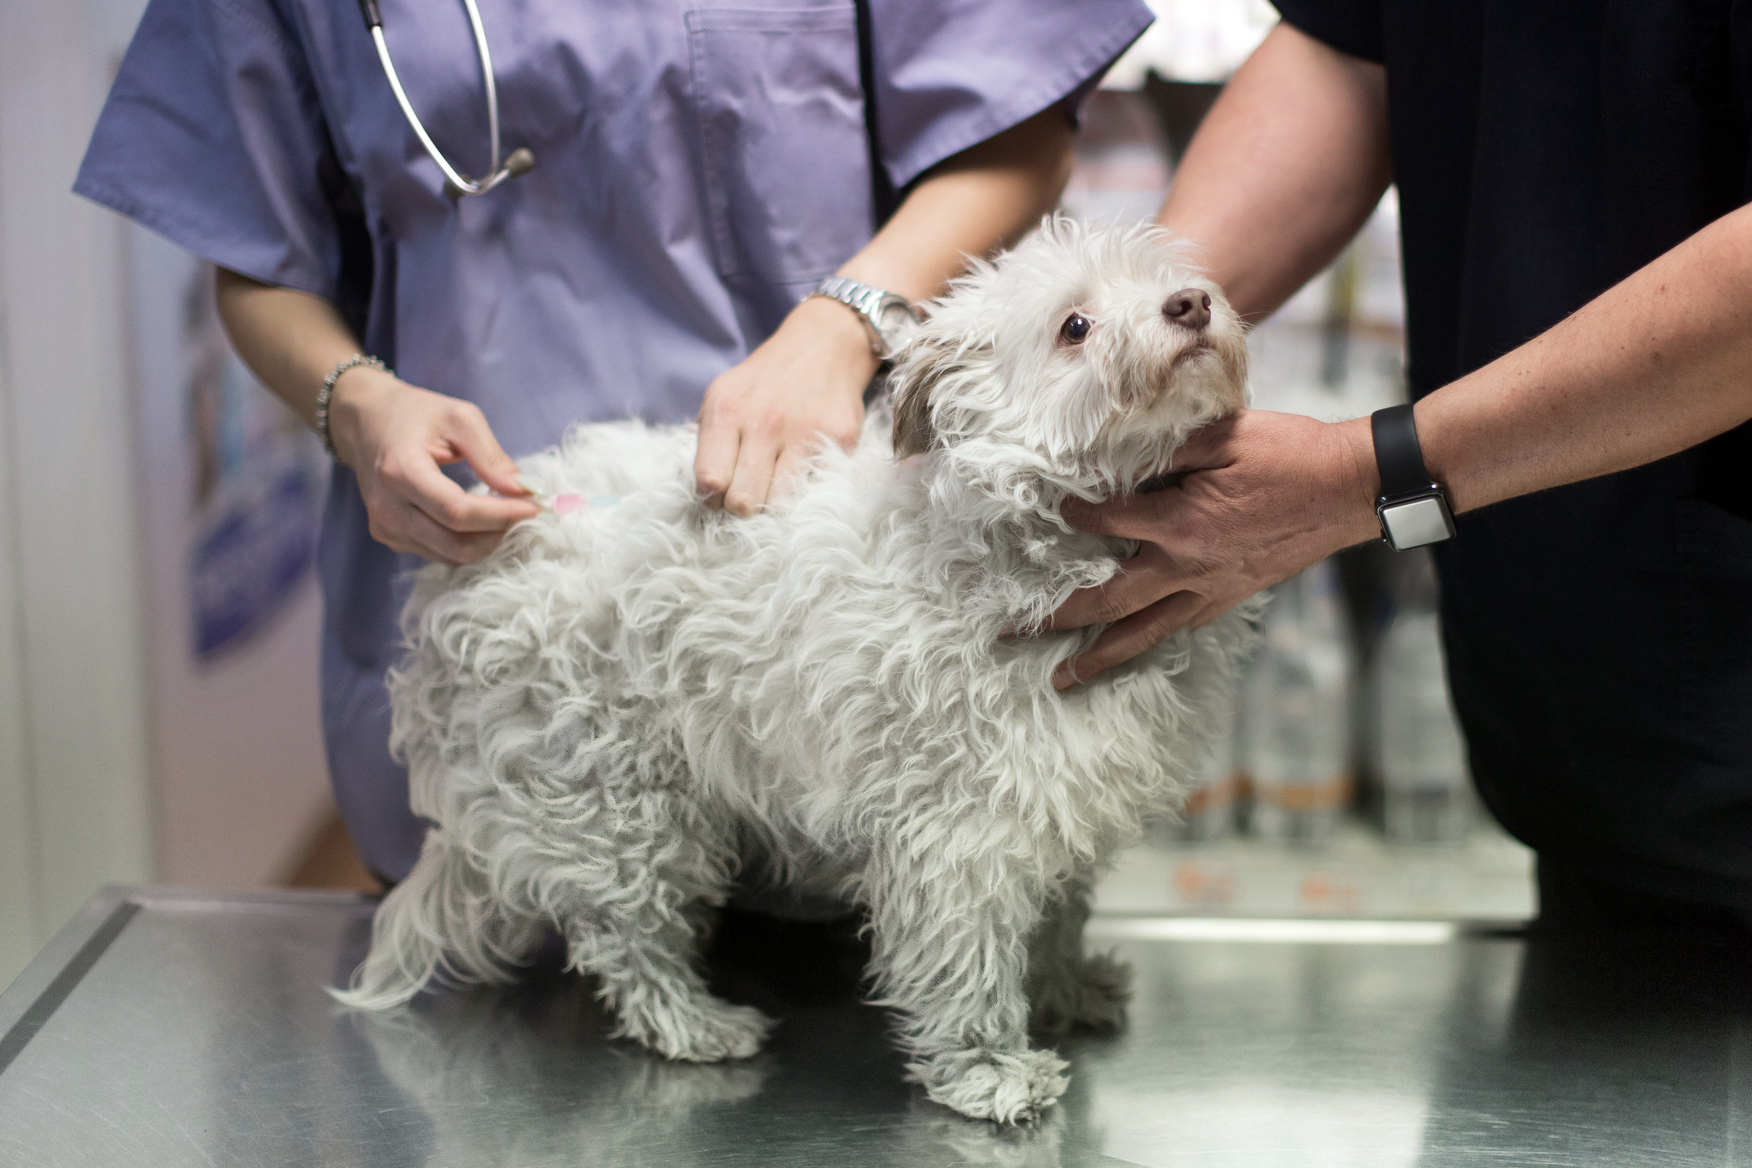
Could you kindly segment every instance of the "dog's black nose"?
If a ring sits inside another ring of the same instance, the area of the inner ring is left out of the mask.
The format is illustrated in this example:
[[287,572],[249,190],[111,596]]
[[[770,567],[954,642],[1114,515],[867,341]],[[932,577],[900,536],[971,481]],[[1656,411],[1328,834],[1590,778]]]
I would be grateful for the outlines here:
[[1211,300],[1207,293],[1197,288],[1185,288],[1171,295],[1163,305],[1164,315],[1172,322],[1194,330],[1203,330],[1209,324]]

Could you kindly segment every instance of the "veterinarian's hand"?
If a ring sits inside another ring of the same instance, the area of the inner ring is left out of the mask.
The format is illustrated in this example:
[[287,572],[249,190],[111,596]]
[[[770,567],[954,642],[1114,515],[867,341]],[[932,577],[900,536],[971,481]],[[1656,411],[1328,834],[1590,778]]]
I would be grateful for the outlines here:
[[1183,627],[1204,627],[1237,603],[1338,550],[1378,535],[1373,503],[1378,486],[1368,419],[1332,424],[1290,414],[1246,410],[1194,434],[1176,456],[1172,470],[1185,478],[1158,493],[1119,496],[1096,506],[1072,499],[1062,506],[1063,518],[1083,530],[1142,541],[1141,551],[1104,585],[1075,593],[1049,620],[1051,630],[1112,623],[1088,651],[1060,666],[1052,681],[1061,691],[1148,650]]
[[[347,371],[337,380],[331,403],[330,433],[342,461],[355,471],[368,512],[370,535],[393,549],[451,563],[471,563],[489,553],[509,526],[538,512],[518,478],[516,465],[501,448],[480,410],[472,403],[411,386],[386,373],[363,367]],[[506,499],[468,493],[438,468],[463,459],[481,480]]]
[[743,516],[755,513],[813,451],[821,434],[848,450],[857,442],[864,417],[863,392],[879,366],[862,323],[852,311],[831,300],[816,298],[799,303],[773,335],[740,364],[716,378],[707,390],[699,415],[700,430],[695,466],[697,488],[709,505]]

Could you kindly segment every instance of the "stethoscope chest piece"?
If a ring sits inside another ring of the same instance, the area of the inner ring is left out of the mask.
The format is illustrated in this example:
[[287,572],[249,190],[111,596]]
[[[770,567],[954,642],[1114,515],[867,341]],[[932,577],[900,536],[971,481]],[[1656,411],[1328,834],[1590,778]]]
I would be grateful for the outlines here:
[[483,75],[489,125],[490,161],[488,173],[480,179],[472,179],[453,166],[438,148],[415,112],[396,71],[384,37],[378,0],[359,0],[360,9],[372,38],[379,60],[402,112],[428,154],[445,175],[444,193],[452,199],[486,193],[508,178],[518,177],[534,168],[536,156],[526,147],[517,147],[501,163],[499,115],[495,78],[485,32],[475,0],[463,0],[470,22]]
[[484,193],[506,179],[520,176],[535,168],[535,156],[527,147],[518,147],[507,156],[502,165],[496,167],[484,178],[475,182],[468,189],[460,186],[447,174],[443,188],[446,196],[454,200],[466,195],[475,195]]

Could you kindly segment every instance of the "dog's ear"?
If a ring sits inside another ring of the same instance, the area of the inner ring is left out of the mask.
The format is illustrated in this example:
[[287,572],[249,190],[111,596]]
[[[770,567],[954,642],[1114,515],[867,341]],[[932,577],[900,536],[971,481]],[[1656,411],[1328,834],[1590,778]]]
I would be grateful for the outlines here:
[[915,341],[901,365],[896,369],[892,381],[893,422],[892,443],[896,461],[928,450],[937,444],[937,433],[931,417],[931,397],[933,388],[948,374],[960,366],[953,355],[926,342]]
[[935,433],[930,419],[927,387],[922,384],[910,384],[898,391],[894,405],[892,442],[896,461],[928,450],[935,440]]

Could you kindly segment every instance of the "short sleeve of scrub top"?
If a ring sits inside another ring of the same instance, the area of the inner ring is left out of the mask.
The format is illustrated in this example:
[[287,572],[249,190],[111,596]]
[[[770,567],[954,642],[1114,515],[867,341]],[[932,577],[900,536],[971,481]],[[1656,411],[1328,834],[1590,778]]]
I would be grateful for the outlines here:
[[317,174],[333,157],[317,93],[295,34],[274,8],[261,3],[156,3],[145,12],[94,132],[76,190],[216,263],[259,280],[335,299],[339,254],[335,217]]
[[[1140,0],[821,0],[739,0],[721,5],[680,0],[480,0],[500,99],[504,149],[532,149],[536,168],[482,197],[453,200],[396,104],[354,0],[150,0],[96,129],[74,188],[228,270],[344,302],[360,284],[359,340],[408,382],[475,402],[513,457],[554,444],[570,423],[639,416],[658,423],[692,420],[707,384],[766,338],[798,299],[867,242],[876,227],[878,176],[899,191],[934,164],[1084,90],[1152,19]],[[335,467],[317,562],[325,603],[322,667],[324,730],[337,801],[369,867],[397,879],[416,859],[424,829],[408,809],[405,774],[389,756],[383,674],[398,652],[398,614],[412,560],[374,542],[352,472]],[[412,104],[444,153],[465,173],[486,170],[488,137],[480,67],[461,3],[381,0],[383,31]]]

